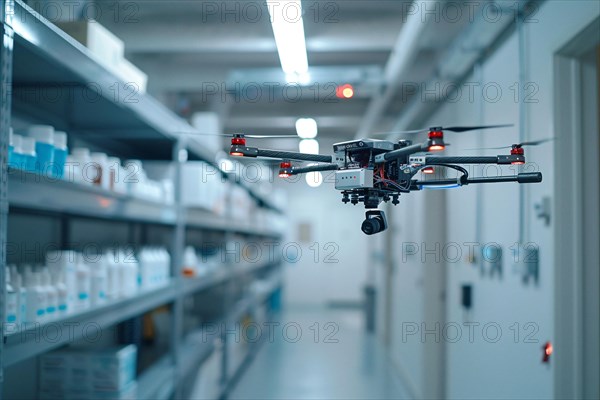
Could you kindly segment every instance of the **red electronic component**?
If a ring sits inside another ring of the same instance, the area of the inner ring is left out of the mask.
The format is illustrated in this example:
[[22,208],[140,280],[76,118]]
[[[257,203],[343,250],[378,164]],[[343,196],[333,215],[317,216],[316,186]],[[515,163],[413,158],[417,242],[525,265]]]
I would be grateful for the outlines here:
[[[511,155],[518,156],[524,156],[524,149],[519,145],[514,145],[510,151]],[[516,161],[511,162],[512,165],[521,165],[525,164],[525,162],[520,160]]]
[[280,163],[280,168],[279,175],[277,175],[281,178],[288,178],[292,175],[291,174],[292,163],[288,161],[284,161]]
[[435,171],[433,167],[427,167],[425,168],[424,168],[420,171],[424,174],[434,174]]
[[430,151],[441,151],[445,149],[443,130],[435,129],[431,130],[428,134],[428,140],[429,144],[428,149]]
[[552,355],[553,351],[553,347],[551,343],[550,341],[546,342],[542,348],[543,350],[543,357],[542,362],[547,363],[550,361],[550,356]]
[[430,151],[441,151],[445,149],[445,147],[444,145],[434,144],[435,145],[430,145],[428,149]]
[[246,146],[246,140],[244,137],[240,136],[236,136],[231,139],[231,145]]

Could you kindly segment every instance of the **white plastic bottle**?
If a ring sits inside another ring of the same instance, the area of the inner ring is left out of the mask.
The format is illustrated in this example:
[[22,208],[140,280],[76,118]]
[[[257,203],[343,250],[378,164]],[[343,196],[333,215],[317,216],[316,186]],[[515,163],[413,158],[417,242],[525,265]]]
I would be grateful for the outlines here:
[[90,294],[91,288],[90,271],[88,266],[84,260],[83,255],[78,254],[78,260],[76,268],[76,291],[77,295],[75,305],[75,310],[84,310],[90,308]]
[[66,286],[67,294],[67,302],[66,304],[67,312],[71,312],[74,310],[77,299],[76,270],[78,258],[78,254],[71,250],[65,250],[61,251],[51,251],[46,254],[46,263],[50,269],[51,272],[57,275],[62,283]]
[[47,297],[46,313],[48,321],[56,318],[58,307],[58,293],[56,289],[53,285],[49,269],[45,268],[41,273],[44,287],[46,291]]
[[150,251],[148,248],[142,248],[138,254],[139,262],[140,290],[147,290],[151,288],[153,283],[152,265],[152,261]]
[[106,154],[97,152],[98,153],[91,153],[90,156],[92,164],[96,170],[94,184],[99,186],[106,190],[110,190],[110,174],[109,169],[108,158]]
[[161,280],[162,285],[166,285],[170,282],[170,278],[171,258],[169,253],[166,248],[162,248],[161,251],[161,261],[162,265]]
[[122,285],[124,297],[131,297],[136,295],[139,289],[141,276],[139,263],[132,249],[124,250],[120,259],[121,263],[122,262],[124,285]]
[[96,307],[105,303],[106,299],[107,283],[107,273],[104,261],[101,258],[98,262],[94,263],[90,276],[91,281],[90,302],[92,307]]
[[18,316],[19,318],[19,308],[18,303],[19,297],[18,293],[11,284],[10,268],[5,266],[5,318],[4,322],[7,324],[10,324],[16,327],[19,323]]
[[104,253],[102,259],[106,269],[107,281],[106,295],[107,299],[112,300],[120,298],[120,267],[115,259],[117,257],[114,252],[109,250]]
[[39,323],[44,321],[46,312],[46,295],[39,283],[39,277],[38,273],[32,272],[28,272],[26,275],[27,297],[27,319],[28,323]]
[[89,149],[85,148],[73,148],[71,156],[68,157],[68,163],[70,163],[73,168],[73,171],[77,171],[74,177],[74,182],[82,183],[88,185],[93,185],[96,177],[96,170],[95,166],[91,162],[91,158]]
[[64,271],[58,271],[51,274],[52,278],[52,283],[56,291],[57,295],[57,316],[63,316],[69,313],[68,290],[64,278]]
[[24,285],[22,276],[18,272],[16,266],[12,265],[10,269],[11,269],[11,279],[13,283],[14,290],[18,293],[18,304],[19,308],[18,319],[20,326],[23,326],[27,321],[27,291]]

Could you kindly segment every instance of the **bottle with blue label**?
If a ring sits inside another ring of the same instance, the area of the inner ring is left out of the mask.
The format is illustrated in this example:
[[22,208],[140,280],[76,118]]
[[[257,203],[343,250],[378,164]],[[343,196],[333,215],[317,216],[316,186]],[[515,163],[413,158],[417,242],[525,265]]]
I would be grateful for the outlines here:
[[16,327],[18,324],[18,293],[16,292],[11,284],[10,273],[9,267],[5,267],[5,324],[11,324]]
[[78,260],[76,270],[76,285],[77,295],[76,302],[75,306],[76,310],[84,310],[90,307],[90,295],[91,289],[90,268],[86,263],[84,258],[82,254],[78,254]]
[[16,169],[24,169],[23,163],[22,140],[22,135],[14,134],[11,129],[11,135],[9,141],[10,142],[9,146],[9,150],[8,163],[9,167]]
[[57,271],[52,274],[52,283],[57,293],[57,305],[58,303],[57,314],[62,315],[69,313],[68,304],[68,289],[65,283],[64,271]]
[[67,133],[60,131],[54,131],[54,162],[52,171],[55,177],[62,179],[64,175],[65,164],[67,159],[68,152],[67,141]]
[[31,172],[36,172],[37,156],[35,143],[35,139],[28,137],[22,137],[21,146],[21,166],[23,170]]
[[27,297],[27,323],[39,323],[44,321],[46,313],[47,303],[46,293],[40,284],[40,278],[39,273],[33,272],[26,273]]
[[27,309],[27,291],[24,286],[21,274],[18,273],[16,266],[13,265],[10,269],[11,269],[11,275],[12,283],[14,290],[18,293],[19,299],[18,298],[19,311],[17,320],[18,320],[20,325],[24,325],[27,321],[26,317]]
[[8,155],[8,159],[9,165],[12,158],[13,158],[14,146],[14,134],[13,129],[11,126],[9,129],[9,140]]
[[57,313],[58,307],[58,293],[56,289],[53,285],[51,280],[51,276],[47,267],[41,273],[44,287],[46,292],[47,299],[46,310],[47,319],[51,319],[55,318]]
[[37,173],[50,176],[53,167],[54,155],[54,127],[47,125],[32,125],[27,130],[28,136],[35,140],[35,150],[37,155],[36,170]]

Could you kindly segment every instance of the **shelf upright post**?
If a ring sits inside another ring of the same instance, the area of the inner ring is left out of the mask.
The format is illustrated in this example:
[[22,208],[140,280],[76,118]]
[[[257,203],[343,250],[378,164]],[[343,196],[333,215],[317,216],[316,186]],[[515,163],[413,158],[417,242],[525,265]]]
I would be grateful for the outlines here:
[[[173,280],[182,283],[181,268],[183,261],[183,254],[185,246],[185,232],[186,226],[185,215],[185,211],[181,201],[182,169],[183,160],[180,155],[187,148],[184,137],[178,139],[176,143],[173,147],[173,152],[172,157],[174,165],[175,210],[176,214],[176,218],[172,246],[171,268]],[[178,290],[174,298],[172,314],[172,327],[170,349],[174,365],[175,377],[174,375],[175,398],[181,398],[182,390],[180,383],[180,378],[182,375],[179,352],[182,335],[183,323],[183,293]]]
[[[0,48],[0,121],[0,322],[1,326],[0,333],[4,339],[5,303],[4,296],[7,234],[8,204],[8,159],[9,131],[11,124],[12,63],[13,59],[13,47],[12,12],[14,8],[12,0],[0,0],[1,39]],[[4,373],[2,360],[3,354],[3,344],[4,340],[0,340],[0,399],[2,395]]]
[[[228,363],[229,359],[228,352],[228,339],[227,335],[230,321],[229,316],[233,313],[235,306],[235,294],[234,292],[236,283],[234,279],[230,279],[225,284],[224,303],[225,314],[224,323],[222,327],[221,338],[223,343],[221,376],[221,383],[224,388],[229,384],[229,380],[228,371],[229,367]],[[226,220],[231,221],[233,220],[232,209],[232,190],[227,190],[225,198],[225,216]],[[231,230],[227,230],[224,235],[225,241],[223,251],[223,255],[227,261],[227,245],[233,242],[233,233]],[[236,267],[233,265],[229,265],[229,260],[224,267],[232,269]],[[232,329],[236,329],[237,327],[234,320]],[[231,181],[242,178],[234,176]],[[234,243],[234,247],[237,248]]]

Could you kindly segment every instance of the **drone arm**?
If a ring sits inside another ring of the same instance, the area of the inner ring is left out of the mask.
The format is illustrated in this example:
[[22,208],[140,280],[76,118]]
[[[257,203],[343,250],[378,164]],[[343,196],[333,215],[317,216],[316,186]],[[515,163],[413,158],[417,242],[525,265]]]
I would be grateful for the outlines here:
[[328,155],[308,154],[304,153],[275,150],[264,149],[249,147],[238,145],[232,145],[231,147],[230,154],[239,156],[252,157],[254,158],[259,157],[275,158],[289,160],[318,162],[331,163],[332,159],[332,156]]
[[413,181],[413,187],[432,186],[453,185],[462,185],[482,183],[491,183],[514,182],[522,184],[529,183],[538,183],[542,182],[542,175],[539,171],[534,173],[519,173],[518,175],[510,176],[486,177],[482,177],[470,178],[463,182],[459,179],[430,180],[424,181]]
[[312,172],[331,171],[338,170],[338,167],[339,168],[337,164],[331,163],[333,164],[322,164],[305,167],[293,167],[291,170],[291,175],[295,175]]
[[428,143],[423,143],[421,144],[416,144],[405,147],[398,149],[382,154],[376,156],[375,161],[377,162],[392,161],[416,153],[428,150]]
[[428,165],[451,164],[500,164],[498,156],[425,156],[425,160],[424,164]]

